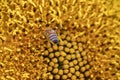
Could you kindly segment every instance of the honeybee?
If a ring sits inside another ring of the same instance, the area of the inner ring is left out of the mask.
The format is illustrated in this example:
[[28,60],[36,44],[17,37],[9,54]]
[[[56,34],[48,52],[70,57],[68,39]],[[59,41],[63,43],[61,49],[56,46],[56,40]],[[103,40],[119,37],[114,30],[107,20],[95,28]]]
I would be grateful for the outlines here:
[[48,39],[52,42],[56,44],[60,43],[59,42],[58,36],[56,32],[56,31],[51,28],[47,28],[47,29],[43,31],[45,32],[43,32],[47,39]]

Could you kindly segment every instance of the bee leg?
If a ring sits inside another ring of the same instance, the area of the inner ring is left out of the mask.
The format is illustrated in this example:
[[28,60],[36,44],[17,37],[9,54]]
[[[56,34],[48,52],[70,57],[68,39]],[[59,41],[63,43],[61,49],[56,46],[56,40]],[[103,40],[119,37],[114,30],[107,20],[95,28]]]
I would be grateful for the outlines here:
[[62,43],[62,40],[59,33],[58,34],[58,38]]
[[55,43],[49,40],[49,41],[53,46]]

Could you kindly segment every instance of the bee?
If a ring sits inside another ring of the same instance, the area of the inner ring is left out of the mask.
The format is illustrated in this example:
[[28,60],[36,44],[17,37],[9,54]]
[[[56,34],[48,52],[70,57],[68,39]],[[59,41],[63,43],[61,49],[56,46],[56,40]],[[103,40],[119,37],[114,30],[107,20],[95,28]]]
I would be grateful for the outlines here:
[[56,32],[56,31],[51,28],[47,28],[47,29],[43,31],[45,32],[43,32],[47,39],[48,39],[52,42],[56,44],[58,44],[59,43],[58,36]]

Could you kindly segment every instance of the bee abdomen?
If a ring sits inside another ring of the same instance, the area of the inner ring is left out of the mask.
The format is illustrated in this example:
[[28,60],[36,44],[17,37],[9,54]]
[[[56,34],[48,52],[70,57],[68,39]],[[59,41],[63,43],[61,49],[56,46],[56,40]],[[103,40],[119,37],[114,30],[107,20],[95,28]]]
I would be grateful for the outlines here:
[[55,42],[53,43],[58,43],[59,42],[57,34],[50,34],[49,37],[50,41]]

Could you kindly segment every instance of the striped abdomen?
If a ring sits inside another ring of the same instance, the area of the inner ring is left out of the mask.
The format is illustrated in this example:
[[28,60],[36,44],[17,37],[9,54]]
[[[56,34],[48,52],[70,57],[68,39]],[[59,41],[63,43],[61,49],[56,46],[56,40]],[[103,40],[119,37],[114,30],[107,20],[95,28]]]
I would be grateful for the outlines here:
[[58,42],[58,38],[57,34],[53,33],[52,32],[49,36],[50,41],[55,42],[53,43],[58,43],[59,41]]
[[51,29],[52,30],[46,30],[47,35],[46,36],[49,40],[57,44],[59,42],[58,37],[56,31]]

